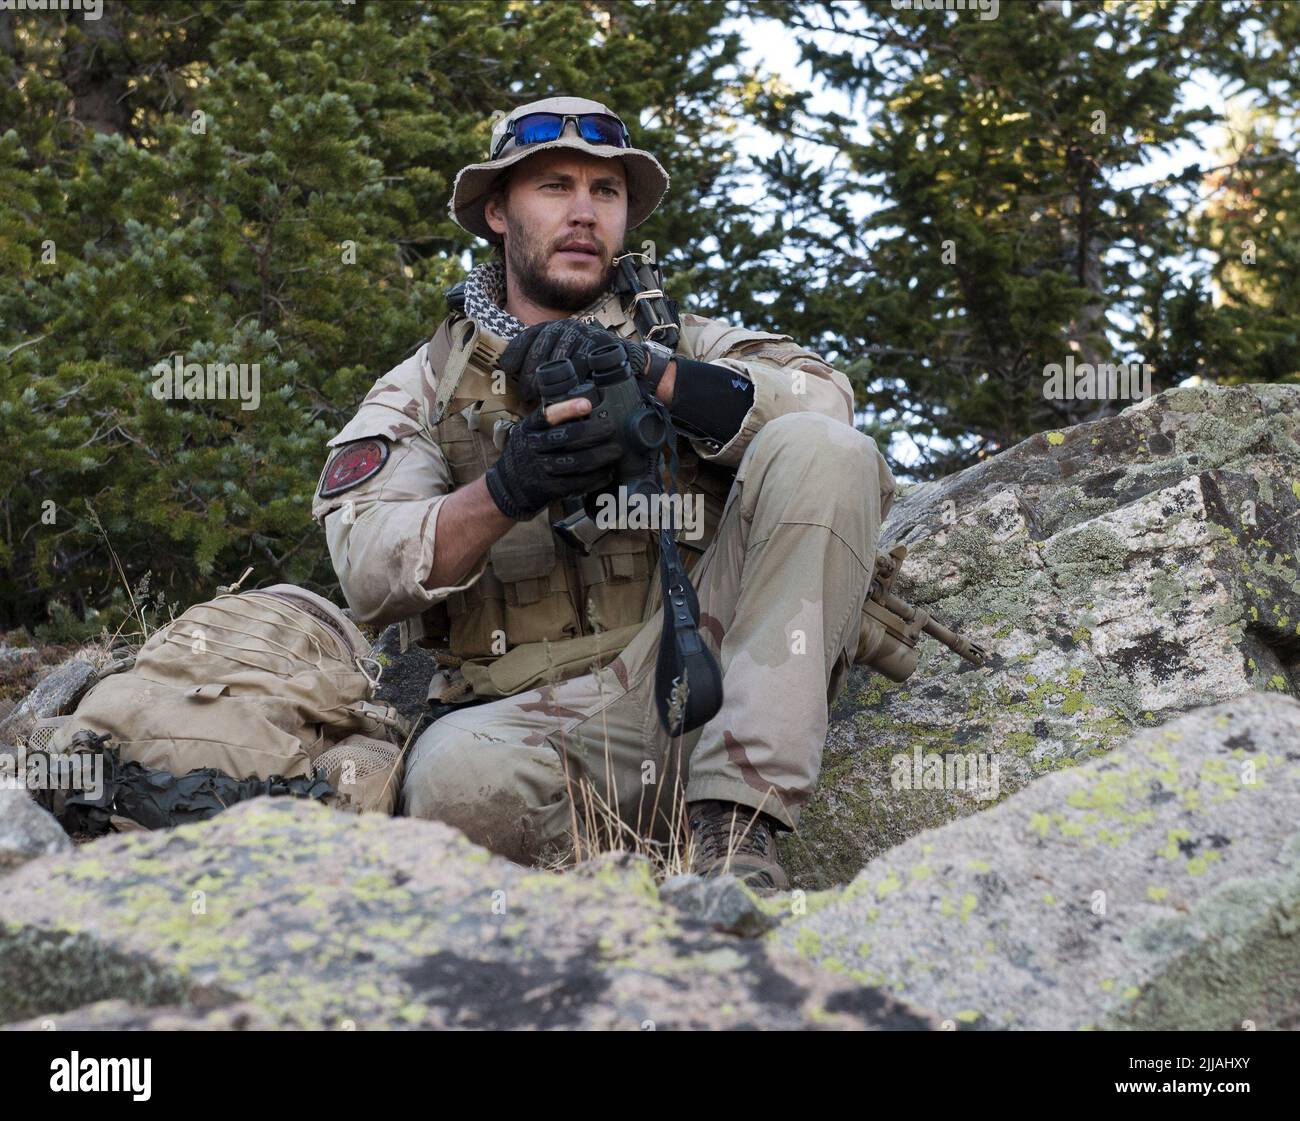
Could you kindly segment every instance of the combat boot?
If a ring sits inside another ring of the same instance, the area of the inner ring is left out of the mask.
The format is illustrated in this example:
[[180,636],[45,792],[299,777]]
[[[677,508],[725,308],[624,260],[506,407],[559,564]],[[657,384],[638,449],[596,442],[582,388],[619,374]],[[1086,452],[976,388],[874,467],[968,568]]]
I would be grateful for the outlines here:
[[776,858],[775,833],[771,819],[749,807],[726,801],[706,800],[688,804],[688,821],[692,844],[691,872],[707,877],[719,876],[730,872],[758,894],[765,895],[789,889],[789,881]]

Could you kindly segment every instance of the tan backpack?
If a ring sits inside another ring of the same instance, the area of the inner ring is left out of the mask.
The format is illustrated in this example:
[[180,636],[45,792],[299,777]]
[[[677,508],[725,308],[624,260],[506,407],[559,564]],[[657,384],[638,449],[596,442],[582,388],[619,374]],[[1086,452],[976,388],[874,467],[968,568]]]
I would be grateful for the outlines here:
[[296,777],[317,772],[336,789],[335,807],[348,810],[394,812],[401,780],[401,753],[410,728],[392,707],[372,702],[380,668],[360,631],[334,604],[306,590],[288,584],[219,596],[191,608],[145,641],[131,670],[101,679],[52,735],[51,749],[65,752],[81,729],[108,734],[124,760],[182,775],[199,768],[214,767],[235,778]]

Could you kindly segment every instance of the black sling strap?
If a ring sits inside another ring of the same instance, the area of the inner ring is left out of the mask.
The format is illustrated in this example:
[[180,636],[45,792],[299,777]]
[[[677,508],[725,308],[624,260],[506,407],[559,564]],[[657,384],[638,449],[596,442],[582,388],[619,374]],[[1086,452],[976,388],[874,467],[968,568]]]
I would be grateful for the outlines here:
[[[697,593],[682,562],[675,540],[676,520],[672,501],[661,502],[659,542],[663,621],[655,681],[655,701],[661,725],[672,738],[702,726],[720,710],[723,698],[722,675],[718,662],[702,640],[699,630],[700,611]],[[676,436],[666,405],[654,400],[667,427],[669,497],[678,495]],[[661,493],[665,493],[661,475],[656,471]]]

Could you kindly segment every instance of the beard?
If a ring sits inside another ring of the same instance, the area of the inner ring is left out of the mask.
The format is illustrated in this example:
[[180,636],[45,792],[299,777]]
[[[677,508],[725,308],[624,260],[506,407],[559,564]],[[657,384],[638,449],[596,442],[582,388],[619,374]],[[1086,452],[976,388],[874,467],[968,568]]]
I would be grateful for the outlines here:
[[[566,313],[582,311],[593,303],[612,283],[615,271],[612,262],[594,274],[567,274],[557,277],[550,275],[549,270],[556,247],[530,239],[525,229],[515,224],[507,215],[508,236],[505,248],[507,266],[522,296],[540,307]],[[605,259],[605,246],[594,235],[589,239],[594,242],[601,258]]]

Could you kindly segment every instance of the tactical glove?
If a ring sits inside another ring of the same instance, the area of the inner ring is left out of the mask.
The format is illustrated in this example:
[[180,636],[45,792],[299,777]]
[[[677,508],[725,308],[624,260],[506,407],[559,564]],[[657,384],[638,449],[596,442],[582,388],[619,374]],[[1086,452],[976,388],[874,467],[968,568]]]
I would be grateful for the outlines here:
[[613,343],[621,343],[625,349],[631,369],[640,379],[647,366],[647,350],[642,344],[632,339],[626,339],[596,324],[590,324],[578,319],[570,318],[534,325],[516,335],[498,360],[499,367],[508,375],[517,379],[520,400],[530,404],[541,400],[537,379],[537,367],[548,361],[567,358],[573,362],[581,378],[587,376],[586,355],[596,348]]
[[596,492],[612,482],[615,464],[621,459],[624,450],[615,435],[613,418],[605,410],[555,425],[548,424],[541,405],[511,429],[498,460],[486,473],[486,485],[495,503],[504,515],[520,521],[530,519],[556,499]]

